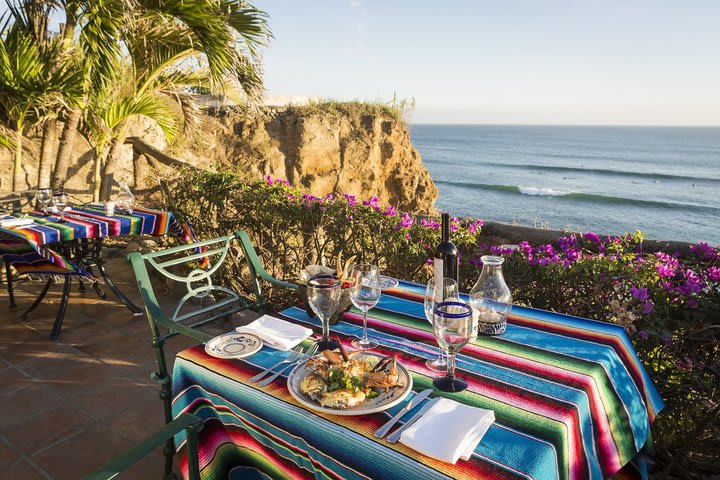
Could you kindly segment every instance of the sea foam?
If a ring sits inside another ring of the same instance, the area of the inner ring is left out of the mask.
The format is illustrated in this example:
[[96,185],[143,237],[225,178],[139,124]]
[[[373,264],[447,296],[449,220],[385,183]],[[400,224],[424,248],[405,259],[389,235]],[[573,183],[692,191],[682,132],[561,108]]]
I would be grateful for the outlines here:
[[529,187],[517,186],[518,190],[524,195],[539,196],[564,196],[570,194],[574,192],[567,192],[558,190],[554,190],[550,188],[541,188]]

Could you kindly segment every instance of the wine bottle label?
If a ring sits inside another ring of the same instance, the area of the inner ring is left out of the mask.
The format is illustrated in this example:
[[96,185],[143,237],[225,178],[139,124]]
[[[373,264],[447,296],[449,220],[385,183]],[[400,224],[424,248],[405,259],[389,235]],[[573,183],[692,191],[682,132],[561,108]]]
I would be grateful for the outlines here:
[[434,277],[436,285],[441,285],[444,277],[444,263],[442,258],[434,257]]

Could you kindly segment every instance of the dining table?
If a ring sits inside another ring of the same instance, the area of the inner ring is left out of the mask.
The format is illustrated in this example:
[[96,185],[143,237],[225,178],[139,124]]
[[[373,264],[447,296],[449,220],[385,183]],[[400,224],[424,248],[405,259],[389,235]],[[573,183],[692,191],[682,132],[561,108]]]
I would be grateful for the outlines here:
[[[645,475],[652,445],[651,426],[664,404],[622,326],[513,304],[504,335],[480,335],[457,354],[457,374],[470,385],[460,393],[447,393],[434,388],[431,397],[444,397],[463,404],[494,411],[495,420],[469,458],[452,464],[427,457],[402,444],[375,437],[373,433],[402,407],[402,403],[387,410],[366,415],[342,416],[320,411],[297,400],[288,390],[287,372],[263,388],[249,378],[290,354],[267,346],[245,358],[217,358],[209,355],[201,344],[180,352],[175,359],[172,380],[174,417],[187,411],[205,420],[199,436],[199,461],[203,479],[273,478],[412,479],[449,478],[546,479],[572,480]],[[385,291],[368,318],[369,337],[381,345],[372,352],[394,356],[411,374],[415,393],[433,387],[432,380],[440,374],[429,370],[424,363],[438,355],[438,346],[430,323],[426,320],[423,302],[426,286],[401,280],[398,285]],[[353,308],[330,331],[350,351],[350,342],[362,333],[362,314]],[[321,323],[300,304],[273,315],[311,329],[317,337],[321,330]],[[174,438],[182,473],[188,473],[184,433]],[[402,418],[407,420],[420,406]]]
[[[40,304],[57,278],[62,278],[63,289],[56,318],[50,337],[55,340],[59,335],[70,297],[72,278],[76,278],[82,291],[85,283],[91,284],[101,298],[107,298],[100,285],[106,285],[117,299],[121,302],[135,315],[142,315],[143,310],[128,298],[117,286],[105,267],[103,248],[105,239],[129,235],[174,236],[186,243],[194,242],[194,235],[189,225],[179,222],[172,212],[136,206],[132,211],[116,211],[111,215],[106,214],[103,203],[76,206],[66,209],[62,220],[58,212],[47,212],[37,211],[7,215],[0,219],[0,255],[5,263],[10,306],[15,307],[11,266],[18,276],[31,275],[46,278],[46,284],[34,301],[21,316],[25,321]],[[24,220],[19,225],[15,220]]]

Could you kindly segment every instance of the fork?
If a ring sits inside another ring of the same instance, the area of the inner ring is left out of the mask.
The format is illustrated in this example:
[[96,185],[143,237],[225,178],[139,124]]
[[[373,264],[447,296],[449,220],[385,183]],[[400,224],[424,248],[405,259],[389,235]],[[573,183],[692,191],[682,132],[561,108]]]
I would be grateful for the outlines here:
[[[278,377],[282,373],[288,368],[293,365],[291,364],[283,367],[277,371],[270,377],[258,383],[259,386],[263,387],[268,385]],[[303,361],[308,359],[312,357],[316,353],[318,348],[317,344],[313,344],[302,356],[302,357],[295,362],[299,361]]]
[[291,352],[289,356],[277,363],[267,368],[263,371],[249,379],[249,382],[254,382],[258,381],[277,367],[285,363],[292,363],[300,359],[301,355],[303,351],[302,346],[298,345]]

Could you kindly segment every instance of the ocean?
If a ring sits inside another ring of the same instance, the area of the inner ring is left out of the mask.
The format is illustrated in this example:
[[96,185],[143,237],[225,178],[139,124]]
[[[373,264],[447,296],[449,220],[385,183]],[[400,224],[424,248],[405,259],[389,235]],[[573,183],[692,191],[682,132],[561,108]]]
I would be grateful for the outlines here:
[[652,240],[706,241],[713,245],[720,245],[720,128],[683,127],[527,126],[488,125],[436,125],[414,124],[410,126],[412,140],[440,191],[436,206],[455,215],[543,228],[616,234],[641,230]]

